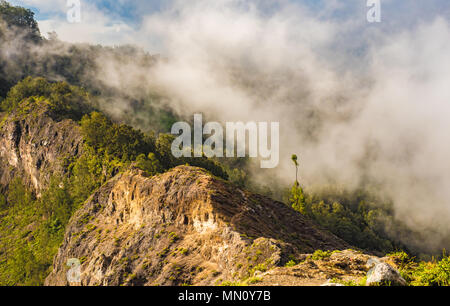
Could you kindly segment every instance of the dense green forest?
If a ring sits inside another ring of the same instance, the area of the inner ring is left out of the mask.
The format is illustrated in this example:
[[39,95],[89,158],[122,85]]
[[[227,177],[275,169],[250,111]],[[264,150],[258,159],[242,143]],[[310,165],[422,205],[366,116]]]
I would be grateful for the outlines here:
[[[33,14],[30,10],[12,6],[2,0],[0,4],[0,100],[3,119],[13,115],[30,116],[38,109],[45,109],[55,121],[70,119],[77,122],[84,140],[84,151],[78,158],[64,160],[68,172],[62,177],[53,177],[49,188],[39,197],[26,187],[21,177],[17,177],[5,188],[0,196],[0,285],[41,285],[50,271],[53,258],[62,241],[65,227],[73,213],[97,188],[121,171],[134,167],[141,169],[149,176],[164,172],[178,165],[188,164],[204,168],[213,174],[238,186],[268,195],[277,194],[285,203],[354,246],[365,250],[384,254],[397,251],[407,251],[415,256],[426,255],[428,250],[415,249],[402,243],[398,237],[409,237],[420,240],[420,235],[395,219],[391,202],[382,200],[369,190],[348,191],[337,187],[325,187],[319,190],[305,192],[297,181],[291,189],[284,186],[268,188],[253,180],[246,170],[247,159],[237,159],[219,161],[205,158],[189,159],[175,159],[170,152],[173,136],[165,133],[177,118],[174,111],[167,106],[162,105],[164,98],[157,93],[151,92],[140,93],[139,98],[129,96],[94,80],[92,76],[96,70],[95,58],[106,55],[141,62],[143,66],[151,67],[157,59],[137,48],[129,46],[112,48],[97,46],[69,44],[53,39],[46,39],[41,36]],[[442,277],[441,272],[448,268],[448,257],[443,256],[442,262],[436,261],[428,265],[403,258],[406,275],[417,282],[426,284],[445,283],[444,279],[426,281],[428,270]],[[128,99],[134,108],[120,118],[110,115],[104,107],[113,95]],[[20,53],[1,52],[5,48],[17,47],[17,34],[25,33],[19,37]],[[132,115],[139,112],[146,114],[145,122],[148,130],[140,131],[144,120]],[[49,52],[45,53],[35,51],[36,46]],[[410,271],[420,271],[420,277]],[[65,53],[57,54],[64,47]]]

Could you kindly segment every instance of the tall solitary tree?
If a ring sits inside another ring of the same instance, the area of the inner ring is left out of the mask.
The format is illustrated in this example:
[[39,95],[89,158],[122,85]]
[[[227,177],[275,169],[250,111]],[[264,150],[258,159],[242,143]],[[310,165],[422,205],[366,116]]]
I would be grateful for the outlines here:
[[299,166],[298,159],[297,155],[293,154],[291,158],[296,168],[296,178],[294,186],[292,187],[291,194],[289,199],[290,203],[291,204],[293,209],[303,214],[306,214],[306,206],[304,194],[303,190],[298,181],[298,168]]
[[291,159],[294,163],[296,168],[296,179],[295,181],[298,185],[298,169],[299,165],[298,163],[298,159],[297,155],[293,154],[291,158]]

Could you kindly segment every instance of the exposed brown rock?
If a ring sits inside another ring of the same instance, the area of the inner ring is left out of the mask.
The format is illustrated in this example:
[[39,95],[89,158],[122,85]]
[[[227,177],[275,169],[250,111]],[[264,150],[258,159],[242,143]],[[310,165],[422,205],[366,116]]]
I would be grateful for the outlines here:
[[253,275],[255,270],[266,270],[283,265],[292,258],[297,258],[303,253],[310,253],[317,249],[328,250],[349,248],[347,244],[327,231],[320,229],[305,218],[282,203],[239,189],[199,168],[180,166],[164,174],[148,178],[139,169],[120,174],[100,188],[73,217],[67,229],[63,244],[54,261],[53,271],[46,280],[46,285],[68,285],[66,276],[68,259],[77,258],[81,260],[81,285],[179,285],[183,284],[212,285],[224,282],[241,280]]

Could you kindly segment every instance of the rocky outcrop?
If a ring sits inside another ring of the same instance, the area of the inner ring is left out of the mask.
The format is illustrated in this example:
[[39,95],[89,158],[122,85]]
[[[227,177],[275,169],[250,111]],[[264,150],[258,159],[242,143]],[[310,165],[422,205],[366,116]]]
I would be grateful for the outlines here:
[[277,266],[284,266],[286,262],[304,253],[312,252],[317,249],[330,250],[348,248],[347,244],[327,231],[320,229],[301,215],[283,204],[264,197],[239,189],[199,168],[180,166],[164,174],[148,178],[139,170],[133,170],[120,174],[99,189],[72,218],[66,232],[63,244],[54,261],[53,270],[46,280],[46,285],[69,285],[66,274],[68,260],[77,259],[81,265],[80,285],[180,285],[184,284],[211,285],[244,279],[254,275],[256,271],[265,271]]
[[52,176],[60,176],[66,171],[65,166],[65,161],[77,156],[81,153],[83,140],[77,124],[71,120],[56,121],[49,116],[45,108],[36,107],[23,114],[14,113],[7,115],[3,114],[3,120],[0,127],[0,187],[7,188],[12,179],[16,176],[20,177],[25,184],[39,196],[40,192],[46,188]]
[[392,266],[385,262],[381,262],[377,259],[370,259],[367,265],[372,267],[367,275],[366,285],[371,286],[385,285],[396,286],[406,286],[407,282],[402,277],[399,272],[392,267]]
[[396,285],[405,286],[407,284],[394,267],[387,263],[392,260],[390,257],[379,258],[372,255],[365,254],[359,251],[348,249],[348,250],[325,253],[326,256],[318,256],[314,254],[307,254],[301,255],[300,262],[294,266],[284,267],[276,267],[266,272],[259,275],[256,285],[261,286],[353,286]]
[[355,250],[348,249],[341,251],[337,251],[330,253],[326,253],[326,256],[316,256],[313,254],[304,254],[299,257],[299,261],[296,265],[287,267],[277,267],[262,274],[257,284],[263,286],[339,286],[351,284],[356,285],[365,285],[364,281],[368,270],[367,263],[371,256]]

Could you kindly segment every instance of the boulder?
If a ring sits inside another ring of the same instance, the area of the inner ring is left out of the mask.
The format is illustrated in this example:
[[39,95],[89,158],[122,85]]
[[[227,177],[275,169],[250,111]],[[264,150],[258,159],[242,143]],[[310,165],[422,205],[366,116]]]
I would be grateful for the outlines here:
[[407,282],[401,277],[400,273],[387,263],[372,260],[368,262],[374,266],[368,271],[366,285],[369,286],[384,285],[399,286],[406,286]]

